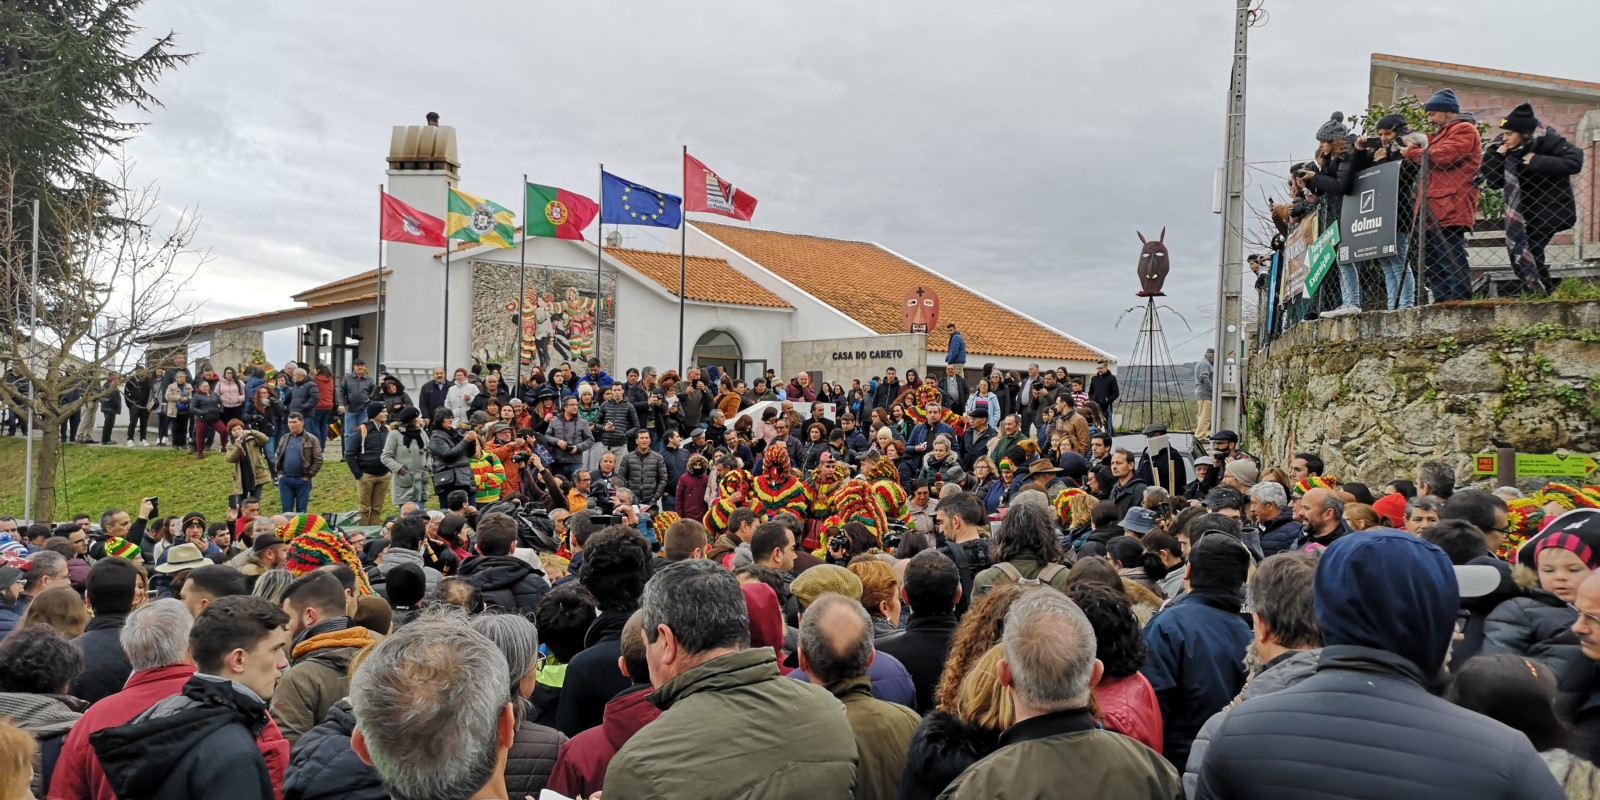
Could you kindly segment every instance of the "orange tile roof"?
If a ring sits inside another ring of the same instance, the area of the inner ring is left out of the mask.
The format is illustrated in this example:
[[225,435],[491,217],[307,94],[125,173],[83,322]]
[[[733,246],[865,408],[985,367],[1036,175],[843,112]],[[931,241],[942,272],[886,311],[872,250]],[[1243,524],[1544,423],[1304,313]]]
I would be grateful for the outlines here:
[[322,313],[338,310],[361,310],[370,309],[375,305],[378,295],[373,292],[353,297],[320,303],[314,303],[273,311],[182,326],[142,336],[135,340],[140,342],[157,341],[179,334],[190,335],[228,329],[248,328],[256,325],[292,319],[310,313]]
[[[685,293],[688,300],[778,308],[792,308],[791,304],[733,268],[723,259],[689,256],[687,260]],[[604,253],[622,262],[665,288],[672,295],[677,296],[680,263],[678,253],[607,247]]]
[[[374,280],[378,270],[374,269],[361,272],[354,275],[310,288],[292,296],[292,299],[298,302],[304,299],[329,290],[343,287],[365,281]],[[392,269],[384,268],[383,275],[388,276],[392,274]]]
[[1465,65],[1379,53],[1372,53],[1372,59],[1433,69],[1439,69],[1471,73],[1492,79],[1529,81],[1586,90],[1600,91],[1600,83],[1583,81]]
[[[964,335],[969,354],[1024,357],[1060,360],[1095,361],[1108,355],[903,258],[875,244],[696,221],[691,224],[718,241],[880,334],[901,333],[903,293],[918,285],[931,287],[939,294],[941,325],[952,321]],[[929,336],[928,350],[945,351],[948,343],[942,333]],[[864,287],[881,287],[880,291],[864,291]]]

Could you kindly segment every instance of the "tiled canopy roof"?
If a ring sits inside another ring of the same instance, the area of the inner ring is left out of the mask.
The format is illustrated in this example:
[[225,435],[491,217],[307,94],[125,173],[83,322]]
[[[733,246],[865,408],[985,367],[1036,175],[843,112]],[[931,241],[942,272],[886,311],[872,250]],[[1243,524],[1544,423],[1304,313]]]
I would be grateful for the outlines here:
[[[932,287],[940,299],[939,324],[954,322],[965,337],[969,354],[1024,357],[1091,362],[1109,356],[1079,341],[905,259],[873,243],[841,240],[696,221],[693,225],[721,243],[880,334],[902,333],[904,292],[918,285]],[[929,335],[929,350],[946,351],[947,340],[941,331]]]
[[[691,256],[687,258],[685,292],[687,300],[789,309],[792,305],[733,268],[723,259]],[[604,253],[622,262],[663,287],[672,295],[677,296],[680,264],[678,253],[607,247]]]

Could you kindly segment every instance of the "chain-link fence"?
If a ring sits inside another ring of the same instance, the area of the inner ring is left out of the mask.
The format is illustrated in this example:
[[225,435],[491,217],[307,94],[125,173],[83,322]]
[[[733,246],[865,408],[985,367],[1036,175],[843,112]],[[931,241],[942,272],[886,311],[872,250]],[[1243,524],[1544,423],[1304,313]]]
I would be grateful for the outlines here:
[[1271,205],[1271,249],[1249,257],[1257,292],[1256,324],[1263,344],[1294,324],[1310,319],[1482,298],[1539,298],[1555,293],[1564,280],[1585,297],[1600,272],[1600,262],[1584,259],[1582,242],[1594,240],[1594,214],[1592,164],[1595,146],[1574,144],[1571,134],[1540,123],[1526,106],[1485,124],[1466,114],[1427,114],[1411,100],[1394,109],[1372,109],[1348,127],[1338,113],[1318,131],[1319,146],[1313,158],[1291,165],[1288,202]]

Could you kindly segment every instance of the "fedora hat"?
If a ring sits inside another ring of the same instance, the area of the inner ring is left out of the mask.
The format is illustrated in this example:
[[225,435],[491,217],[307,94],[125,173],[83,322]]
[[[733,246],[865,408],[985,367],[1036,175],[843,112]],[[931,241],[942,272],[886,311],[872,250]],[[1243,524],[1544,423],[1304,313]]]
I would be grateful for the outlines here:
[[1039,458],[1028,465],[1028,473],[1030,476],[1040,474],[1055,474],[1063,472],[1064,470],[1057,466],[1047,459]]
[[212,563],[210,559],[206,558],[195,544],[186,542],[172,546],[166,553],[167,558],[166,562],[156,567],[156,571],[166,574],[192,569]]

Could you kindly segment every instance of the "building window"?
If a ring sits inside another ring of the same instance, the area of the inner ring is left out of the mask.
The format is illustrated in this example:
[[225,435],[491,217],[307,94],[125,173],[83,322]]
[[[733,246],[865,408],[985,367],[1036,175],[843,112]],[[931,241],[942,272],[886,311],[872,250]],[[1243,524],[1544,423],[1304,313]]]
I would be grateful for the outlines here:
[[711,330],[700,336],[693,349],[691,356],[691,365],[700,367],[717,366],[722,372],[741,378],[741,368],[743,364],[742,349],[737,340],[725,330]]

